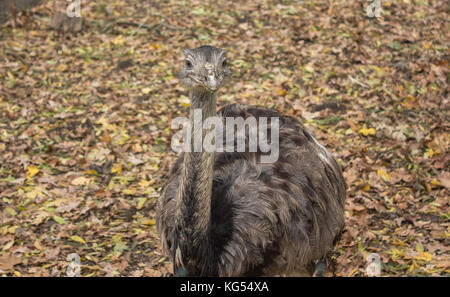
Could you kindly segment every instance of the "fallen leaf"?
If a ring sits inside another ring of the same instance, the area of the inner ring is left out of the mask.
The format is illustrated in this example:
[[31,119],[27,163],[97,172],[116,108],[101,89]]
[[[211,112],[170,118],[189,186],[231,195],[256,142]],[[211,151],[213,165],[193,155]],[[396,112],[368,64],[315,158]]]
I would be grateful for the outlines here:
[[372,136],[376,134],[376,130],[373,128],[368,128],[364,127],[359,130],[359,134],[364,135],[362,136],[367,136],[372,135]]
[[86,244],[85,240],[79,236],[75,235],[73,236],[70,237],[70,238],[75,241],[83,244]]
[[422,260],[424,261],[429,262],[431,261],[433,257],[430,253],[426,252],[419,252],[414,258],[417,260]]
[[145,219],[141,221],[142,224],[151,226],[154,225],[156,224],[154,223],[156,223],[154,219]]
[[59,216],[53,216],[54,221],[55,221],[59,224],[66,224],[66,223],[65,219]]
[[39,174],[39,169],[35,166],[28,166],[27,169],[27,176],[25,176],[29,179],[30,179],[36,175],[38,172]]
[[2,250],[5,251],[9,250],[13,245],[15,241],[13,240],[15,239],[12,240],[3,246]]
[[377,175],[381,177],[384,181],[389,181],[390,177],[388,173],[387,173],[385,169],[381,169],[377,170]]
[[147,200],[147,198],[143,197],[145,198],[138,198],[138,202],[136,207],[137,209],[141,209]]
[[82,176],[77,178],[73,179],[71,183],[73,185],[79,186],[77,185],[85,185],[89,183],[90,181],[90,179]]
[[17,214],[17,212],[13,209],[9,207],[7,207],[6,206],[5,211],[12,216],[16,216]]
[[12,267],[22,262],[19,258],[13,255],[7,254],[5,255],[1,255],[0,258],[0,270],[8,271],[14,268]]
[[450,189],[450,172],[442,171],[438,176],[438,178],[441,184],[442,185],[448,189]]
[[121,174],[122,172],[123,167],[122,164],[114,164],[111,169],[111,173],[116,174]]

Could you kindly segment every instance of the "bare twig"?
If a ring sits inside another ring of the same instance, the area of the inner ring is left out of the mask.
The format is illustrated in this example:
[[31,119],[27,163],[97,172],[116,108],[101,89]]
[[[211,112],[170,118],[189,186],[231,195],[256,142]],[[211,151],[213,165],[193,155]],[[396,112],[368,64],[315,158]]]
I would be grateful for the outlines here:
[[146,17],[142,23],[134,30],[133,31],[131,34],[132,37],[145,23],[148,19],[150,17]]
[[352,83],[355,83],[362,87],[370,89],[370,85],[369,87],[368,85],[361,82],[357,80],[350,75],[348,75],[349,78]]
[[175,30],[179,30],[183,29],[177,26],[170,25],[165,23],[165,19],[163,19],[158,22],[158,23],[151,25],[145,25],[145,20],[144,22],[140,24],[132,22],[126,21],[116,21],[115,24],[122,25],[134,26],[140,28],[144,28],[149,30],[153,30],[159,27],[165,27],[169,29]]

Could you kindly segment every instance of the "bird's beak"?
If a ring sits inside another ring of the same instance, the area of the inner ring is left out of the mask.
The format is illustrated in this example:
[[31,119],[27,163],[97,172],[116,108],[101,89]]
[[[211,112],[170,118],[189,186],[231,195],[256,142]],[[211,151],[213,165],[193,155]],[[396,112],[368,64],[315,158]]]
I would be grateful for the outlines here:
[[211,92],[213,92],[217,90],[219,85],[214,69],[213,65],[209,64],[207,64],[206,67],[206,76],[205,87]]
[[208,78],[207,84],[206,85],[208,90],[212,92],[216,91],[218,88],[218,84],[216,79],[215,77],[213,78]]
[[207,76],[206,77],[207,81],[206,79],[205,85],[209,91],[213,92],[217,90],[219,84],[216,76],[213,71],[209,72]]

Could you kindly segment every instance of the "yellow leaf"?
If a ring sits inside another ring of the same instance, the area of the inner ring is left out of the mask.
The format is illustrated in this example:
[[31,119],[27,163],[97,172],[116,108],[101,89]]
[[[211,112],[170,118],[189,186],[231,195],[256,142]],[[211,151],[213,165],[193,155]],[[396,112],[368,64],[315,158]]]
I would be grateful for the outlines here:
[[39,169],[35,166],[28,166],[27,169],[27,176],[25,176],[29,179],[33,177],[38,173],[39,173]]
[[277,95],[282,96],[286,95],[286,91],[282,88],[281,87],[276,90]]
[[416,246],[416,251],[420,253],[423,253],[424,252],[424,248],[422,244],[420,243],[419,242]]
[[135,189],[137,188],[127,188],[129,189],[124,189],[122,192],[127,195],[135,195],[137,190]]
[[190,105],[190,101],[188,97],[184,96],[182,96],[182,97],[178,99],[178,102],[184,106],[185,107],[189,107]]
[[33,190],[25,194],[26,197],[33,200],[37,197],[38,193],[35,188],[34,190],[33,188]]
[[381,177],[384,181],[389,181],[390,177],[390,175],[386,172],[387,171],[383,169],[379,169],[378,171],[377,169],[377,175]]
[[411,273],[413,270],[414,272],[414,270],[417,266],[417,265],[415,261],[412,261],[412,263],[408,270],[408,273]]
[[67,70],[68,68],[69,67],[65,64],[60,64],[57,68],[57,69],[59,72],[63,72]]
[[127,133],[123,130],[122,130],[118,136],[114,138],[113,144],[123,145],[128,141],[129,137]]
[[85,240],[79,236],[73,235],[75,236],[71,236],[70,239],[72,239],[74,241],[84,244],[86,244]]
[[154,223],[156,223],[154,219],[144,219],[143,221],[142,219],[142,223],[143,225],[147,225],[151,226],[156,224]]
[[351,277],[358,269],[358,267],[354,268],[348,275],[348,277]]
[[431,254],[427,252],[419,252],[414,258],[417,260],[422,260],[428,262],[430,262],[431,261],[433,257],[432,254]]
[[96,175],[98,175],[98,172],[94,169],[90,169],[86,171],[87,174]]
[[305,70],[310,73],[314,73],[314,68],[310,66],[305,66],[304,69]]
[[149,46],[151,49],[161,49],[162,48],[161,45],[154,43],[150,43]]
[[122,35],[120,35],[118,36],[112,40],[112,43],[116,45],[123,45],[125,41],[124,40]]
[[394,238],[393,243],[393,244],[405,247],[406,246],[408,245],[403,241],[397,238]]
[[151,88],[143,88],[142,91],[143,94],[149,94],[151,92]]
[[361,189],[361,191],[368,192],[366,191],[370,190],[371,186],[368,184],[364,185]]
[[111,173],[115,173],[120,174],[122,173],[122,164],[115,164],[111,169]]
[[429,49],[432,45],[432,42],[424,42],[423,44],[423,48],[425,49]]
[[138,198],[138,202],[136,207],[137,209],[141,209],[144,205],[147,200],[147,198],[143,197],[145,198]]
[[101,268],[97,265],[83,265],[83,269],[84,268],[91,270],[100,270]]
[[97,120],[96,124],[101,124],[105,130],[106,129],[113,131],[117,130],[115,126],[108,123],[108,120],[107,122],[106,118],[103,117],[98,120]]
[[18,214],[17,213],[14,209],[7,207],[5,209],[6,213],[7,211],[10,215],[14,216]]
[[71,183],[73,185],[79,186],[77,185],[85,185],[89,183],[90,181],[90,179],[82,176],[77,178],[73,179]]
[[405,257],[404,256],[404,250],[400,250],[395,248],[390,248],[392,249],[388,252],[392,255],[391,258],[395,260],[396,259]]
[[10,234],[14,234],[17,228],[18,230],[19,226],[15,225],[17,226],[13,226],[9,228],[7,228],[7,232]]
[[143,188],[145,188],[149,186],[149,181],[142,179],[139,183],[139,185]]
[[424,155],[425,159],[429,159],[436,155],[440,154],[440,151],[438,150],[434,150],[430,148],[428,148],[425,153]]
[[430,184],[434,185],[435,186],[440,186],[441,184],[438,180],[434,179],[432,179],[431,181],[430,179]]
[[56,216],[53,216],[53,218],[57,223],[62,224],[66,224],[66,222],[63,217],[58,216],[54,215]]
[[374,135],[376,134],[376,130],[374,128],[370,128],[368,129],[365,127],[364,127],[359,130],[359,134],[363,135],[364,136]]
[[34,188],[29,192],[25,194],[26,197],[33,200],[38,196],[44,197],[45,196],[43,192],[45,189],[45,188],[41,186],[38,186]]
[[383,77],[384,75],[384,70],[381,68],[374,65],[369,65],[369,68],[373,69],[376,73],[377,76],[379,77]]
[[42,223],[44,220],[44,219],[48,217],[49,216],[45,213],[42,213],[38,215],[37,216],[33,221],[32,224],[34,225],[38,225]]
[[139,183],[139,184],[142,188],[146,188],[152,185],[152,183],[153,185],[155,181],[156,180],[152,179],[148,181],[144,179],[142,179]]

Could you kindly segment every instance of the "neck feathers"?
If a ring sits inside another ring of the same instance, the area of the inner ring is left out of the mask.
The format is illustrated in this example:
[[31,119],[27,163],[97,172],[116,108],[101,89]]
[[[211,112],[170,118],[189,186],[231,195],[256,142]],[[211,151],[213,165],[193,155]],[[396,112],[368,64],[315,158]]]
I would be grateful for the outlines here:
[[[205,136],[209,131],[202,128],[204,119],[212,116],[216,116],[216,94],[201,90],[192,89],[190,93],[190,103],[191,151],[184,154],[184,160],[182,170],[180,186],[177,199],[176,223],[178,227],[178,248],[176,254],[177,264],[183,266],[187,269],[189,274],[198,273],[202,273],[201,269],[206,266],[200,263],[209,257],[205,255],[211,254],[209,231],[210,233],[211,198],[213,174],[214,152],[207,152],[202,149],[200,152],[194,150],[195,133],[202,136],[202,144]],[[199,115],[193,111],[197,109],[201,109],[202,119],[199,124],[199,119],[194,118],[194,114]]]

